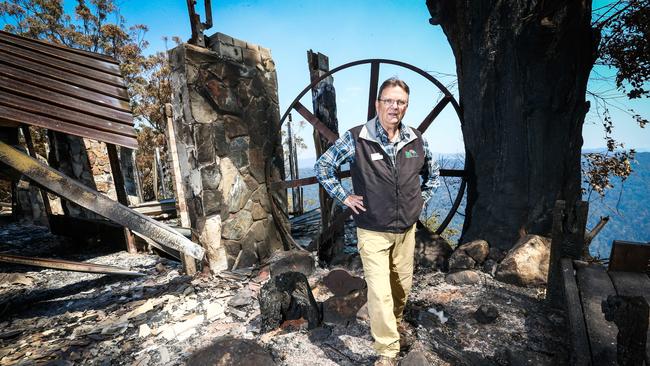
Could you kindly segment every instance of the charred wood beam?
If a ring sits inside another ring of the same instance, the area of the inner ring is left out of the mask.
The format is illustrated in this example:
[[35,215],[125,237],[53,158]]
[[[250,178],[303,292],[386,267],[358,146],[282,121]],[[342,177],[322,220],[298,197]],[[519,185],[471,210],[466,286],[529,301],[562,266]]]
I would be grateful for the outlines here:
[[337,140],[339,136],[331,130],[322,122],[314,115],[303,105],[299,101],[294,105],[294,109],[304,118],[326,139],[331,143],[333,143]]
[[177,250],[201,261],[204,255],[204,249],[165,225],[147,217],[125,206],[120,204],[68,177],[46,165],[39,162],[4,143],[0,142],[0,161],[19,171],[37,184],[81,206],[132,230],[142,233],[159,243]]
[[69,271],[118,275],[137,276],[145,276],[145,274],[124,268],[98,264],[78,262],[65,260],[28,257],[3,254],[0,257],[1,262],[46,268]]
[[[288,181],[283,181],[273,182],[269,184],[270,188],[273,190],[277,190],[290,188],[318,183],[317,177],[313,176],[313,177],[302,178]],[[440,169],[440,176],[445,177],[456,177],[463,178],[466,174],[464,170],[446,169]],[[343,171],[337,174],[338,179],[348,178],[352,175],[349,170]]]

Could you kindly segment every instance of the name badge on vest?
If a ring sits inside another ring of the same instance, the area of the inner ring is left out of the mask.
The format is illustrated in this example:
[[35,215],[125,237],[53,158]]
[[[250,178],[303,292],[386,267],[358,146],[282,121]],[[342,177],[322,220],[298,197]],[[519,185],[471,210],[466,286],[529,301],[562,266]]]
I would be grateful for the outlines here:
[[371,160],[374,161],[381,160],[383,159],[383,155],[380,153],[372,153],[371,156]]

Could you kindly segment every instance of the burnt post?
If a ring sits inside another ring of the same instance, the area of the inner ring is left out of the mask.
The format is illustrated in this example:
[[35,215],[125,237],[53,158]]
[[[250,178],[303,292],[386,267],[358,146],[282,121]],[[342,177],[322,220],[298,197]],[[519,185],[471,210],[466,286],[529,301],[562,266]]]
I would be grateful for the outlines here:
[[[337,254],[341,252],[344,245],[343,225],[338,225],[330,228],[337,213],[340,213],[341,209],[337,208],[334,201],[323,188],[319,186],[319,198],[321,210],[321,231],[329,230],[333,230],[334,234],[322,242],[318,243],[318,253],[319,259],[329,262]],[[334,133],[338,133],[338,122],[336,114],[336,98],[335,89],[333,83],[333,78],[329,76],[318,83],[312,90],[312,98],[314,115],[328,128]],[[329,71],[329,61],[327,56],[320,53],[315,53],[310,50],[307,52],[311,83]],[[314,140],[317,159],[333,144],[316,130],[314,130]]]
[[546,299],[554,307],[561,308],[563,305],[563,296],[561,283],[562,279],[560,267],[560,262],[561,258],[582,259],[584,244],[585,246],[585,232],[588,210],[588,202],[582,201],[577,201],[574,207],[568,206],[564,200],[556,201],[553,213],[552,236]]

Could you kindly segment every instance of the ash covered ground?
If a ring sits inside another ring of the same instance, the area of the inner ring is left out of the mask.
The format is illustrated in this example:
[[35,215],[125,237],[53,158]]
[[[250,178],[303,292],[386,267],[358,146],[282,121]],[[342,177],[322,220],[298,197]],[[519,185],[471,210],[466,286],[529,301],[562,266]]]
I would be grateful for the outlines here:
[[[257,358],[279,365],[372,365],[375,359],[364,306],[351,321],[325,323],[311,330],[304,321],[287,321],[278,329],[262,334],[259,298],[260,288],[269,280],[269,266],[216,274],[199,274],[193,277],[181,275],[181,263],[152,254],[129,254],[123,251],[111,252],[96,246],[83,246],[52,235],[44,228],[11,224],[0,228],[0,253],[57,258],[126,267],[147,274],[141,277],[114,276],[60,271],[0,263],[0,365],[170,365],[201,364],[201,355],[212,353],[229,354],[253,365]],[[413,344],[401,354],[405,365],[556,365],[569,364],[564,315],[544,306],[543,289],[518,287],[497,282],[488,274],[480,272],[481,282],[471,285],[455,285],[445,282],[445,273],[418,267],[405,318],[412,324]],[[316,301],[323,302],[334,295],[322,280],[333,270],[319,268],[308,277]],[[477,319],[476,311],[482,305],[493,306],[498,312],[496,319]],[[362,277],[362,270],[357,265],[347,269],[351,275]],[[329,319],[336,319],[338,314],[329,314]]]

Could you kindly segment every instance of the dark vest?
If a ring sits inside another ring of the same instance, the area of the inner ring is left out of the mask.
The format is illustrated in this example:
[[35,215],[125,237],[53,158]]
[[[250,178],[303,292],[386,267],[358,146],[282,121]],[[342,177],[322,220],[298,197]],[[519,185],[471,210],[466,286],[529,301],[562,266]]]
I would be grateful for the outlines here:
[[[397,152],[395,167],[378,142],[368,140],[359,136],[364,125],[355,127],[350,130],[355,142],[355,159],[351,166],[351,172],[354,194],[364,196],[364,206],[367,210],[353,215],[356,225],[361,228],[374,231],[401,233],[411,227],[418,219],[423,206],[423,201],[421,193],[420,173],[425,163],[425,154],[420,132],[411,128],[416,134],[418,138],[409,142]],[[381,156],[383,158],[373,160],[373,157]]]

